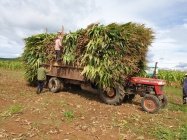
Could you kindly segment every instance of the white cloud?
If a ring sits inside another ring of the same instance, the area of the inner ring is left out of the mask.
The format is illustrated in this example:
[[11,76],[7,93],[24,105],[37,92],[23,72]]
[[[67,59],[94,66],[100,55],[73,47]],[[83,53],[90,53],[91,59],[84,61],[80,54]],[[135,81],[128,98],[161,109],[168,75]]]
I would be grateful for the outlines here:
[[154,54],[154,58],[151,59],[152,63],[153,62],[157,61],[161,67],[168,68],[180,68],[175,66],[179,64],[179,63],[183,63],[187,60],[185,60],[187,54],[187,50],[186,46],[187,46],[186,40],[187,36],[187,29],[185,29],[183,25],[178,25],[171,28],[170,28],[162,30],[158,30],[158,32],[156,35],[157,37],[152,45],[154,47],[150,47],[150,52],[148,53]]
[[148,0],[133,0],[129,1],[117,0],[77,0],[40,0],[36,1],[30,0],[0,0],[0,57],[14,57],[22,54],[24,45],[23,39],[31,35],[38,33],[43,33],[47,27],[49,32],[57,32],[61,30],[61,26],[64,25],[66,32],[71,31],[75,31],[80,28],[85,28],[89,24],[98,20],[102,24],[108,24],[112,22],[123,23],[131,21],[140,23],[144,23],[147,27],[152,28],[155,32],[156,38],[153,43],[147,56],[151,64],[157,61],[159,67],[177,68],[176,65],[183,64],[186,58],[187,50],[186,48],[187,44],[186,40],[187,36],[187,9],[186,11],[187,4],[187,0]]
[[14,58],[20,56],[21,56],[22,51],[23,47],[20,46],[23,46],[23,42],[22,41],[22,45],[17,43],[16,41],[11,41],[7,38],[3,36],[0,36],[1,43],[0,44],[0,57],[5,58]]
[[187,23],[183,25],[186,30],[187,28]]

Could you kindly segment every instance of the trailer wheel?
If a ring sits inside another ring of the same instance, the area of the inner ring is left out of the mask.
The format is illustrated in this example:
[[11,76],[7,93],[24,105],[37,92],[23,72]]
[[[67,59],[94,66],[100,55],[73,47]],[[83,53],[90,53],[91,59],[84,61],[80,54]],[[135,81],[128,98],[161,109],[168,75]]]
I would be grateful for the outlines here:
[[167,106],[168,102],[168,101],[165,95],[163,95],[163,98],[161,100],[161,107],[159,108],[163,109]]
[[107,90],[101,90],[100,93],[100,97],[103,102],[107,104],[113,105],[117,105],[121,104],[125,95],[124,93],[125,93],[123,86],[117,85],[116,87],[106,91]]
[[152,95],[146,95],[142,98],[141,103],[141,105],[144,111],[146,111],[150,113],[154,113],[158,112],[159,108],[160,110],[160,105],[159,100],[156,96]]
[[48,86],[50,91],[54,93],[56,93],[60,91],[61,87],[61,83],[59,79],[55,77],[52,77],[49,81]]

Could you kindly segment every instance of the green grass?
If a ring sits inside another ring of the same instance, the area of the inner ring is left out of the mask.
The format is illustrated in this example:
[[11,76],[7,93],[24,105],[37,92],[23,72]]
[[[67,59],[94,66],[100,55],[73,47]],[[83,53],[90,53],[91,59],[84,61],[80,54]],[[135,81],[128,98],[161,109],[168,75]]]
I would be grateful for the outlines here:
[[154,131],[150,133],[152,134],[152,135],[162,140],[174,140],[176,136],[176,132],[172,132],[174,131],[176,131],[169,128],[165,127],[156,126]]
[[170,94],[171,96],[175,96],[180,97],[178,96],[182,97],[182,88],[178,88],[167,86],[165,86],[164,89],[165,92]]
[[187,113],[187,107],[184,105],[180,104],[170,101],[170,104],[168,106],[169,110],[174,111],[181,111],[185,113]]
[[177,88],[166,86],[164,90],[169,102],[167,108],[172,111],[181,111],[186,114],[187,114],[187,106],[183,105],[182,97],[183,93],[182,92],[182,88]]
[[22,110],[22,106],[20,105],[14,104],[16,105],[12,105],[6,108],[4,108],[0,115],[1,117],[2,115],[3,119],[5,119],[14,115],[15,114],[17,114],[21,112]]
[[172,70],[159,70],[158,73],[158,78],[163,79],[167,81],[167,85],[174,87],[181,87],[183,84],[184,79],[185,77],[184,78],[185,73],[187,73],[186,71]]
[[20,58],[10,59],[4,59],[0,58],[0,68],[3,68],[9,70],[24,70],[23,65],[23,64]]
[[35,121],[33,124],[33,128],[38,129],[39,125],[39,122]]
[[183,140],[187,140],[187,123],[183,124],[180,128],[180,130],[178,136],[179,134],[179,139]]
[[175,139],[180,140],[187,140],[187,123],[186,123],[182,125],[181,125],[179,129],[174,128],[170,128],[162,126],[163,127],[159,126],[160,127],[156,126],[154,131],[150,133],[154,136],[161,140],[177,140]]
[[74,113],[73,110],[68,110],[64,112],[64,116],[66,119],[67,120],[69,121],[67,122],[71,122],[72,121],[74,117]]

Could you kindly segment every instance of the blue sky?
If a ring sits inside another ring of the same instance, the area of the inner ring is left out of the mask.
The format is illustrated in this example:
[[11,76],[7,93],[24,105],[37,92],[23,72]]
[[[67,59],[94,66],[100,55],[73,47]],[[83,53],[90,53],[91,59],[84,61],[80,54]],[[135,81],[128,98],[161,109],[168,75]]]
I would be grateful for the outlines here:
[[187,0],[115,0],[45,0],[39,0],[35,1],[31,0],[0,0],[0,57],[7,58],[12,58],[20,56],[23,52],[24,44],[23,38],[26,38],[32,35],[45,32],[46,27],[49,32],[55,33],[61,30],[62,24],[65,28],[65,32],[74,31],[81,28],[85,28],[90,23],[98,21],[102,24],[106,25],[113,22],[120,23],[125,23],[130,21],[145,24],[147,28],[151,28],[154,30],[156,38],[150,47],[147,56],[149,62],[148,65],[153,66],[158,61],[158,68],[176,69],[187,70]]

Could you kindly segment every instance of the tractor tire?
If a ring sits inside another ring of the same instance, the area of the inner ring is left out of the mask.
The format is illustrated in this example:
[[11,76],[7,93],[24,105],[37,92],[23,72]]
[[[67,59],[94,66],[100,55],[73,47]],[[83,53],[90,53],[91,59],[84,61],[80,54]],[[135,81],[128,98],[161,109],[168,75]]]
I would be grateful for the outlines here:
[[159,108],[163,109],[167,106],[168,102],[168,101],[165,95],[163,95],[163,99],[161,99],[161,107]]
[[141,101],[141,105],[144,111],[148,112],[149,113],[154,113],[158,112],[158,111],[160,108],[160,104],[159,100],[156,96],[147,94],[147,95],[144,96]]
[[60,91],[61,89],[61,83],[59,79],[55,77],[53,77],[49,80],[48,87],[51,92],[56,93]]
[[103,102],[110,105],[120,105],[122,102],[124,98],[125,94],[124,94],[125,92],[123,86],[117,85],[116,87],[109,90],[110,91],[102,90],[100,92],[100,97]]

